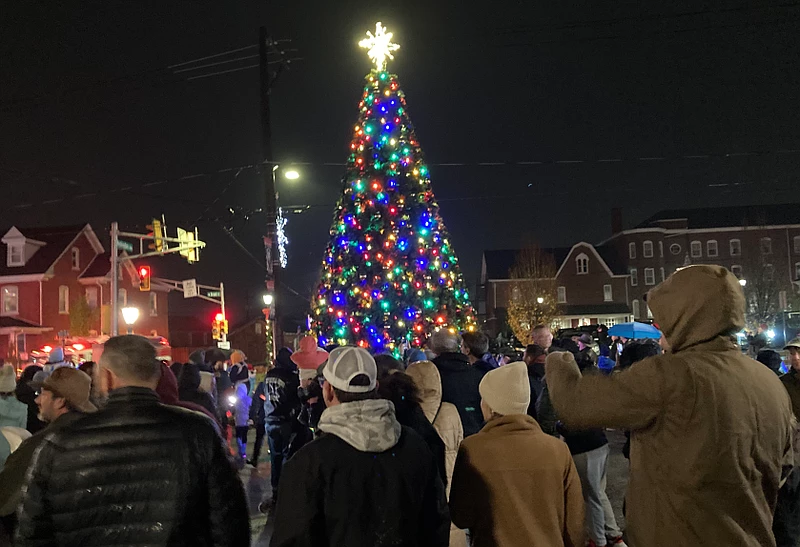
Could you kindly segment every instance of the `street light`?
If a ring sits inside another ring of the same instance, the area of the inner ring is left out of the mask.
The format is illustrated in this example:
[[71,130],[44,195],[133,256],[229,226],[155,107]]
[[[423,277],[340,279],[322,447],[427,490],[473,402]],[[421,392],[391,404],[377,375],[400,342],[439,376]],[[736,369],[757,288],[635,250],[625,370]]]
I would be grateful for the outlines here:
[[121,310],[124,321],[128,327],[127,334],[133,334],[133,325],[137,320],[139,316],[139,312],[138,308],[132,307],[126,307]]
[[745,287],[747,283],[747,280],[745,279],[740,279],[739,282],[740,286]]
[[544,303],[544,298],[542,297],[537,297],[537,303],[541,305],[542,304]]
[[263,301],[265,306],[271,306],[273,302],[274,298],[272,294],[268,293],[267,293],[263,295]]
[[296,180],[300,178],[300,173],[295,170],[291,169],[284,172],[284,177],[288,180]]

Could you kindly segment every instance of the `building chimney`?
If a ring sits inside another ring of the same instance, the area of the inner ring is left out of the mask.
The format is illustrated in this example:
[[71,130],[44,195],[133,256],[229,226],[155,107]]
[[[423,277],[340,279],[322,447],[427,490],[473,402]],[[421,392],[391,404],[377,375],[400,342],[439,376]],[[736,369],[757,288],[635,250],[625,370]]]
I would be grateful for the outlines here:
[[622,208],[616,207],[611,209],[611,227],[612,235],[615,235],[623,231],[622,214]]

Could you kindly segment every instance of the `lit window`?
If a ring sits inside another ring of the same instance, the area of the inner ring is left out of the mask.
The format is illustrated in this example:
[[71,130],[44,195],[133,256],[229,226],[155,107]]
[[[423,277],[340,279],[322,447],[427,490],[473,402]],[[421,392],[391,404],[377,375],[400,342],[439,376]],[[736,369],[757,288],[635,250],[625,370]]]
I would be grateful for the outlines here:
[[674,243],[670,245],[669,249],[671,254],[673,255],[677,255],[681,253],[682,251],[681,245],[676,243]]
[[739,265],[732,265],[731,268],[731,272],[739,279],[743,278],[742,277],[742,267]]
[[665,269],[666,268],[662,267],[660,269],[660,281],[663,282],[665,281]]
[[613,298],[612,285],[608,284],[607,284],[603,286],[604,300],[605,302],[609,302],[613,300]]
[[7,262],[9,267],[12,266],[20,266],[24,265],[23,244],[12,244],[8,246],[8,258]]
[[158,316],[158,304],[157,293],[153,292],[150,292],[149,297],[149,308],[150,316]]
[[606,319],[604,323],[607,327],[611,327],[616,325],[617,323],[617,319],[614,317],[610,317]]
[[19,295],[17,286],[5,286],[2,290],[2,313],[5,315],[14,315],[19,313]]
[[655,273],[654,268],[645,268],[644,273],[645,285],[655,285]]
[[565,303],[567,302],[566,291],[566,287],[560,286],[557,289],[557,302],[560,303]]
[[71,260],[72,270],[76,271],[80,271],[80,250],[74,246],[71,250]]
[[733,239],[729,241],[730,252],[730,256],[735,257],[741,256],[741,241],[738,239]]
[[716,240],[707,240],[706,245],[707,257],[718,257],[718,244]]
[[765,237],[767,238],[761,238],[760,243],[760,247],[762,255],[768,255],[772,254],[772,249],[771,238]]
[[93,309],[97,308],[98,304],[98,289],[95,287],[90,287],[86,289],[85,295],[88,306]]
[[589,259],[587,255],[581,253],[576,259],[577,270],[577,274],[581,275],[589,273]]
[[652,241],[644,241],[643,244],[643,256],[646,258],[652,258],[653,256],[653,245]]
[[59,286],[59,297],[58,304],[59,314],[69,314],[69,286]]
[[634,318],[638,318],[640,316],[639,311],[640,313],[639,300],[633,300],[632,303],[632,313]]
[[690,245],[690,252],[692,258],[698,258],[702,257],[702,243],[699,241],[692,241]]
[[631,259],[635,259],[636,257],[636,244],[635,242],[631,242],[630,244],[629,242],[629,258]]
[[630,275],[630,280],[631,286],[638,286],[638,272],[636,268],[631,268],[629,273]]
[[127,290],[123,288],[120,288],[118,292],[118,305],[121,306],[127,306],[128,301],[127,300]]

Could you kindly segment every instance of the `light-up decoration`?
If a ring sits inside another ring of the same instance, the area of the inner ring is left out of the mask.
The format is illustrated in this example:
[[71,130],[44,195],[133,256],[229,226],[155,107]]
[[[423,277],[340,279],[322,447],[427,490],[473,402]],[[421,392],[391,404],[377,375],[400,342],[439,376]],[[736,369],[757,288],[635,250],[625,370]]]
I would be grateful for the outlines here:
[[287,251],[288,239],[285,232],[285,227],[288,221],[284,215],[281,207],[279,207],[276,222],[276,231],[280,266],[285,269],[288,264],[288,255]]
[[357,122],[353,123],[342,193],[335,209],[328,246],[322,260],[322,274],[312,306],[312,330],[326,343],[358,345],[379,352],[387,351],[398,355],[403,347],[419,347],[430,333],[442,328],[460,331],[476,331],[477,323],[458,261],[431,187],[430,172],[407,110],[406,100],[396,75],[385,72],[385,61],[392,55],[381,55],[377,44],[383,39],[389,44],[391,36],[378,24],[375,34],[360,45],[368,48],[378,67],[366,75]]
[[375,63],[377,72],[383,72],[386,68],[387,59],[394,59],[392,52],[397,51],[400,47],[399,45],[391,42],[394,33],[386,33],[386,29],[380,22],[376,22],[376,30],[374,36],[371,31],[367,31],[367,37],[359,42],[359,46],[368,49],[368,56]]

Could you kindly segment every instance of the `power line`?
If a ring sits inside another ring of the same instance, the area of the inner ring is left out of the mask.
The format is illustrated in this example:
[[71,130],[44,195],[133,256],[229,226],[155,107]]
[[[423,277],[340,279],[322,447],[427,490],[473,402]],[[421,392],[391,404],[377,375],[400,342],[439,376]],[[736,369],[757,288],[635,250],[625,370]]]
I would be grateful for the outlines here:
[[205,64],[173,71],[176,74],[210,67],[217,66],[243,60],[245,60],[259,57],[259,55],[251,55],[240,57],[235,58],[228,60]]
[[[259,67],[259,64],[248,65],[248,66],[201,75],[187,78],[188,81],[220,75],[230,73],[246,70]],[[288,64],[296,60],[302,60],[302,57],[295,57],[295,58],[283,60],[273,61],[269,61],[267,65],[280,64],[287,63]]]
[[165,68],[172,69],[190,64],[197,62],[219,57],[230,54],[239,52],[258,47],[258,44],[252,44],[247,46],[211,55],[171,65]]

